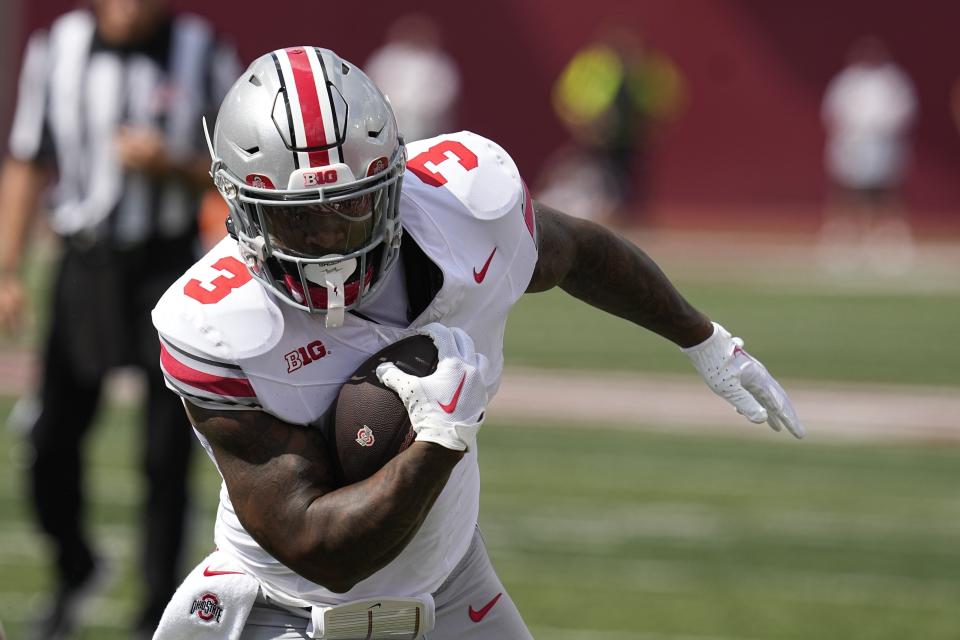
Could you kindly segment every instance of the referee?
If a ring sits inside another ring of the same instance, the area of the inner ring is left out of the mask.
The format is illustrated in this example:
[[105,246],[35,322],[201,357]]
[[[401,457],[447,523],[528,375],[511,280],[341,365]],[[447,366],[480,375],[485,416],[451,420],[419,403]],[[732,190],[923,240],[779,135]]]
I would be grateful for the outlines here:
[[217,38],[209,24],[194,15],[172,15],[162,0],[92,0],[89,7],[65,14],[29,39],[21,72],[15,116],[0,180],[0,326],[9,331],[20,327],[25,297],[20,273],[26,237],[51,168],[58,178],[50,204],[50,225],[63,241],[52,294],[52,310],[44,349],[39,414],[29,436],[35,452],[28,480],[39,525],[53,543],[56,585],[50,605],[33,631],[36,638],[61,638],[72,634],[81,593],[88,592],[98,574],[98,554],[85,533],[80,446],[96,412],[105,374],[114,367],[132,365],[144,370],[147,386],[142,463],[147,485],[141,570],[147,593],[135,628],[139,635],[150,636],[178,582],[187,490],[186,483],[192,436],[179,399],[167,391],[159,370],[156,339],[148,314],[162,293],[194,260],[199,193],[210,179],[200,117],[213,114],[240,68],[234,51]]

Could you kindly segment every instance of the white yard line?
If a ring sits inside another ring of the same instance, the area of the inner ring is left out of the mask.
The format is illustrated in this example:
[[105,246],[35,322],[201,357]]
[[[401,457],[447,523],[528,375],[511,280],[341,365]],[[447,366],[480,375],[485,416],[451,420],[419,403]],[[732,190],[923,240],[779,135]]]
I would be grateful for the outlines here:
[[[508,368],[490,410],[491,418],[518,419],[548,426],[551,420],[608,427],[686,430],[715,434],[768,435],[767,427],[750,423],[735,413],[726,402],[713,394],[696,376],[642,375],[615,372],[553,371]],[[811,440],[889,440],[960,441],[960,390],[947,387],[915,387],[902,385],[832,384],[828,387],[807,382],[790,382],[786,385]]]
[[[491,418],[550,425],[552,421],[619,428],[702,432],[719,435],[767,435],[767,427],[749,424],[703,384],[696,375],[634,374],[619,372],[508,368],[490,410]],[[960,388],[952,387],[786,381],[787,388],[811,440],[906,440],[960,442]],[[32,388],[35,368],[33,356],[23,351],[0,353],[0,393],[17,394]],[[122,372],[112,377],[107,392],[116,399],[136,398],[141,385],[137,376]]]

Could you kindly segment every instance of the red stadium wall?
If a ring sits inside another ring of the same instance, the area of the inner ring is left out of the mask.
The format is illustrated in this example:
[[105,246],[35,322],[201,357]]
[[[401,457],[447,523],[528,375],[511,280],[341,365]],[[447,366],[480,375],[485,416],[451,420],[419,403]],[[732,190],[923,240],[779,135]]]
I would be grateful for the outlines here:
[[[790,3],[761,0],[594,0],[588,6],[544,0],[490,0],[485,3],[457,3],[425,0],[415,8],[433,15],[445,26],[445,46],[458,59],[465,79],[460,124],[502,142],[531,181],[547,156],[562,143],[566,135],[548,107],[551,84],[570,55],[606,24],[634,25],[647,43],[673,59],[685,78],[687,97],[682,111],[657,139],[653,167],[653,198],[657,223],[736,227],[758,222],[767,227],[816,228],[824,189],[819,101],[827,82],[842,64],[847,46],[859,35],[876,34],[885,39],[916,85],[920,99],[920,119],[914,135],[914,161],[906,192],[915,222],[926,230],[960,227],[960,137],[949,114],[949,91],[960,72],[960,53],[955,31],[960,22],[960,3],[854,0]],[[277,0],[266,5],[210,0],[203,2],[177,1],[174,5],[208,16],[237,43],[246,61],[270,48],[308,42],[326,45],[359,64],[380,44],[389,22],[412,7],[395,2],[329,3]],[[22,5],[22,32],[44,24],[75,3],[59,0]]]

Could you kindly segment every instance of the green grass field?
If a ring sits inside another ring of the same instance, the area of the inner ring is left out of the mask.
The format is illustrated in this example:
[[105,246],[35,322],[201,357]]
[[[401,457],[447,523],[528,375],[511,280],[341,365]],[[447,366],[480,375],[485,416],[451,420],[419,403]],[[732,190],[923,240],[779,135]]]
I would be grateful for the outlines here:
[[[957,488],[960,448],[953,446],[826,444],[794,441],[768,434],[747,440],[633,432],[569,425],[508,424],[492,417],[481,435],[484,484],[481,523],[497,569],[537,637],[561,640],[960,639],[960,493]],[[960,351],[953,336],[960,313],[960,295],[905,290],[899,293],[802,285],[775,286],[767,279],[720,285],[701,270],[680,269],[679,286],[696,305],[746,339],[747,345],[779,378],[960,386]],[[696,374],[674,346],[621,320],[601,314],[557,291],[523,298],[510,318],[505,345],[508,365]],[[109,594],[97,601],[84,639],[126,638],[126,625],[140,604],[136,576],[137,512],[142,486],[138,471],[134,410],[113,406],[89,442],[92,530],[115,570]],[[34,529],[24,497],[22,468],[25,452],[15,435],[0,432],[0,616],[11,640],[18,639],[39,595],[49,584],[44,543]],[[189,565],[209,551],[219,478],[198,446]],[[30,273],[33,291],[43,291],[44,269],[36,264]],[[13,402],[0,397],[0,421]],[[35,332],[16,344],[36,344]]]
[[[483,428],[481,458],[484,484],[481,523],[497,569],[538,638],[715,640],[722,639],[955,639],[960,636],[960,497],[956,485],[960,449],[937,447],[825,445],[791,442],[778,438],[741,440],[580,429],[573,425],[544,428],[492,421]],[[138,605],[139,590],[135,577],[136,511],[140,489],[131,410],[113,407],[90,441],[93,528],[103,551],[113,560],[116,578],[107,596],[98,600],[83,638],[103,640],[127,637],[123,627]],[[24,453],[9,432],[0,432],[0,450],[10,455],[0,466],[0,616],[12,640],[21,637],[24,620],[48,581],[42,545],[26,513],[20,469]],[[194,563],[210,548],[218,478],[198,447],[191,558]],[[0,400],[0,417],[6,416],[11,402]]]
[[[778,285],[769,284],[778,268],[762,269],[764,280],[745,277],[718,284],[706,266],[688,258],[670,265],[681,275],[675,282],[687,298],[711,317],[747,340],[747,349],[761,359],[777,376],[805,379],[960,386],[960,347],[953,337],[960,317],[960,294],[903,290],[897,293],[877,292],[864,288],[810,284],[789,279]],[[595,310],[557,289],[546,293],[524,296],[511,313],[504,345],[508,364],[554,368],[618,369],[648,372],[691,373],[689,362],[670,343],[623,320]],[[28,273],[38,325],[44,322],[43,294],[49,274],[44,261],[33,261]],[[21,346],[38,343],[34,331],[15,342]],[[0,349],[6,343],[0,335]]]
[[[776,375],[788,378],[918,384],[960,385],[960,371],[957,366],[960,348],[952,337],[960,320],[960,296],[948,294],[884,293],[817,291],[795,288],[777,289],[747,282],[719,285],[693,280],[679,282],[680,289],[697,307],[747,341],[746,348],[761,359]],[[690,365],[674,345],[623,320],[600,312],[558,290],[523,297],[510,316],[505,342],[508,363],[538,367],[609,369],[690,373]]]

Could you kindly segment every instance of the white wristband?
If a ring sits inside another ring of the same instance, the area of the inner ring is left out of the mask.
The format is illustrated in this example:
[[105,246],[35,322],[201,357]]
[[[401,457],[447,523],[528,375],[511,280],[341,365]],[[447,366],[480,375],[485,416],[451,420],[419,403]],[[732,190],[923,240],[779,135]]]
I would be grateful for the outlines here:
[[696,345],[681,349],[693,362],[700,371],[709,366],[722,361],[732,353],[734,343],[729,332],[716,322],[712,322],[714,330],[710,337]]

